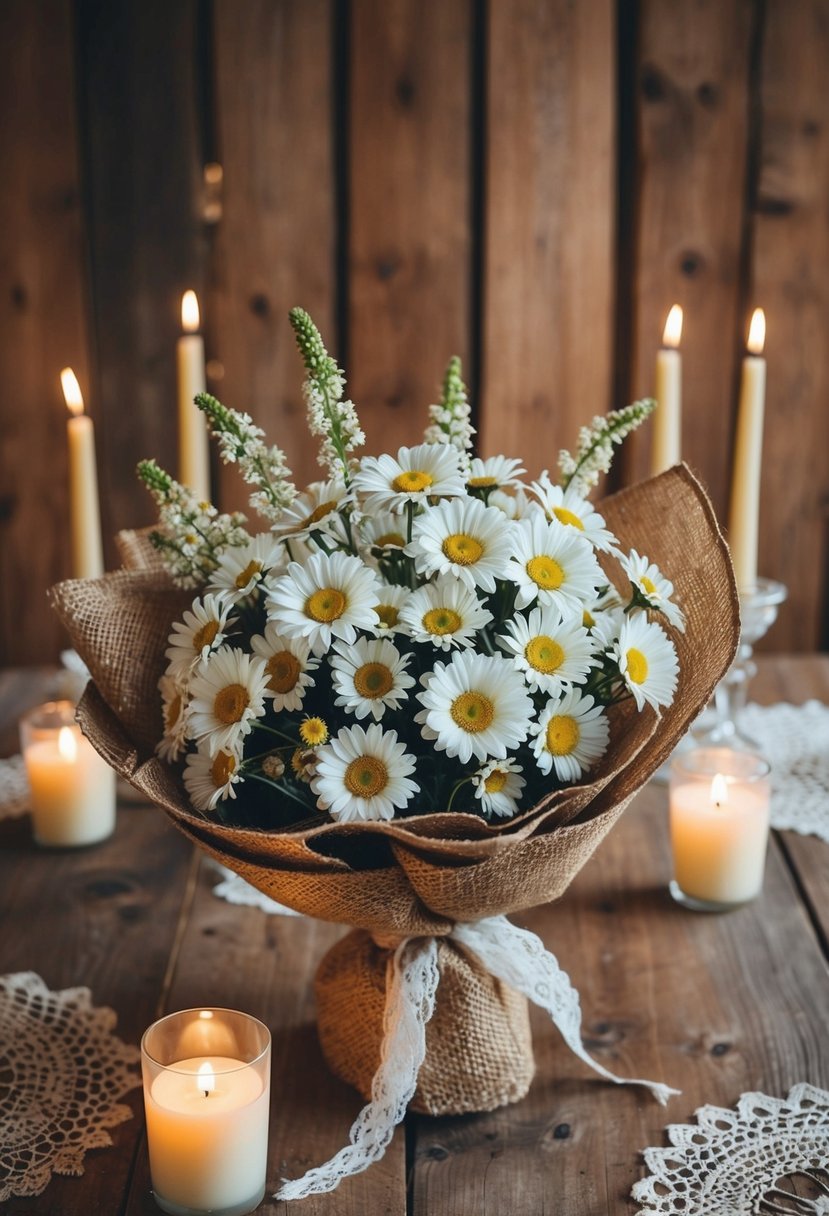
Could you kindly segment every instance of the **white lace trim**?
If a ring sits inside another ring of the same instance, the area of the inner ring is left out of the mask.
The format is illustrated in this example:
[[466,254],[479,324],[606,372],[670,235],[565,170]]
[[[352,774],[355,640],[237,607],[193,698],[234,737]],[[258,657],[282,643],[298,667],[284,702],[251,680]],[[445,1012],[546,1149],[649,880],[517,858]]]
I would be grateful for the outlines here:
[[302,1178],[284,1182],[276,1197],[285,1201],[334,1190],[343,1178],[363,1171],[382,1157],[415,1092],[418,1074],[426,1053],[426,1026],[433,1013],[438,982],[437,946],[434,938],[406,940],[398,946],[388,964],[384,1029],[380,1064],[372,1082],[372,1097],[353,1124],[349,1135],[350,1143],[325,1164],[311,1169]]
[[0,761],[0,819],[22,816],[29,808],[30,791],[23,758],[20,754]]
[[[433,1013],[439,976],[435,938],[410,938],[398,946],[388,965],[381,1063],[372,1083],[372,1100],[364,1107],[350,1132],[350,1144],[324,1165],[312,1169],[299,1179],[284,1182],[274,1198],[286,1200],[334,1190],[342,1178],[361,1172],[382,1156],[415,1091],[419,1071],[426,1052],[426,1026]],[[554,957],[537,936],[512,924],[501,915],[467,924],[457,924],[450,936],[479,959],[487,970],[548,1011],[571,1049],[596,1072],[615,1083],[645,1085],[663,1105],[670,1095],[680,1092],[657,1082],[621,1079],[590,1058],[580,1039],[581,1014],[578,995]]]
[[[758,1213],[807,1216],[829,1215],[829,1093],[803,1082],[793,1087],[785,1100],[754,1091],[741,1095],[736,1111],[707,1105],[696,1111],[697,1125],[671,1125],[666,1129],[671,1148],[646,1148],[643,1158],[651,1175],[634,1184],[632,1199],[642,1205],[637,1216],[741,1216],[754,1216]],[[784,1182],[788,1176],[811,1176],[813,1195],[794,1198]]]
[[52,993],[36,973],[22,972],[0,977],[0,1179],[0,1203],[14,1196],[39,1196],[54,1175],[82,1175],[85,1152],[113,1144],[108,1129],[132,1117],[132,1111],[119,1100],[141,1082],[134,1069],[140,1058],[138,1048],[125,1044],[112,1033],[117,1018],[110,1008],[92,1008],[89,989],[78,987]]
[[740,714],[740,730],[757,743],[760,751],[770,762],[772,784],[771,827],[820,837],[829,843],[829,708],[815,699],[799,707],[784,702],[767,707],[749,703]]

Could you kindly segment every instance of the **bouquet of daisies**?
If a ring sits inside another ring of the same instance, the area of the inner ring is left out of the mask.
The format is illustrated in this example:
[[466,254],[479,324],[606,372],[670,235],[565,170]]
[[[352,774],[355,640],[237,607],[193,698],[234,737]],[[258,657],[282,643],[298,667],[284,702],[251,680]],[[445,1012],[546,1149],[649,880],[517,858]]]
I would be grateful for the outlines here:
[[[282,451],[268,445],[250,418],[205,395],[198,398],[225,461],[237,463],[267,530],[251,536],[242,515],[220,515],[148,460],[138,470],[160,507],[160,525],[150,537],[175,583],[196,593],[191,605],[172,626],[160,688],[165,726],[156,751],[167,762],[180,765],[193,808],[223,821],[267,828],[322,815],[337,821],[374,821],[453,810],[498,820],[534,807],[544,794],[581,781],[607,752],[611,733],[609,708],[623,701],[660,710],[672,702],[679,667],[671,633],[684,627],[669,578],[635,548],[626,553],[587,497],[618,443],[649,414],[653,402],[639,402],[583,428],[576,453],[561,452],[557,482],[546,471],[531,482],[516,458],[473,458],[469,407],[458,358],[450,362],[422,444],[377,457],[355,455],[365,440],[342,375],[307,313],[295,308],[290,316],[305,366],[310,429],[318,438],[326,478],[296,492]],[[606,572],[611,562],[620,563],[625,591],[617,590]]]

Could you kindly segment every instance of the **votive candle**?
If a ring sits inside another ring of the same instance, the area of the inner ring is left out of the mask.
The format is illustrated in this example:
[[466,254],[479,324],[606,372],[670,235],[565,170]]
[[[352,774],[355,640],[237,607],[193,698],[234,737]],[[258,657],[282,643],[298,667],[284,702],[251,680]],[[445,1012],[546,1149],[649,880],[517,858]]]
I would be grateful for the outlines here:
[[68,701],[58,701],[39,706],[20,720],[21,747],[30,788],[30,800],[34,837],[37,843],[44,846],[77,847],[95,843],[111,835],[115,825],[116,794],[115,773],[82,734],[74,719],[75,705]]
[[679,902],[701,910],[726,909],[750,901],[758,895],[762,887],[769,827],[770,801],[769,764],[753,753],[721,748],[698,748],[677,755],[672,762],[670,789],[670,826],[674,876],[670,891]]
[[163,1017],[145,1032],[141,1046],[143,1083],[150,1170],[154,1197],[160,1209],[175,1216],[241,1216],[254,1210],[263,1199],[266,1185],[270,1091],[270,1033],[262,1023],[244,1013],[223,1009],[192,1009]]

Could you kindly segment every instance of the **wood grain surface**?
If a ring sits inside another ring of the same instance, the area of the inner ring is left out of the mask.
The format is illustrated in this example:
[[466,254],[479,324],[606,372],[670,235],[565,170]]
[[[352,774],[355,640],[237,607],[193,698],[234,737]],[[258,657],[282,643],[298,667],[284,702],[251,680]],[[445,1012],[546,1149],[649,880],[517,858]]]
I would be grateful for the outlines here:
[[[666,1123],[692,1123],[694,1110],[706,1103],[730,1107],[749,1089],[783,1096],[799,1080],[829,1087],[824,1011],[829,1007],[828,844],[791,833],[773,833],[762,896],[728,914],[692,914],[671,902],[666,787],[651,784],[639,795],[561,900],[514,918],[543,939],[580,993],[584,1044],[598,1061],[621,1075],[663,1080],[683,1091],[663,1109],[644,1090],[604,1083],[570,1053],[552,1024],[538,1009],[531,1013],[537,1074],[524,1101],[490,1114],[438,1119],[409,1116],[382,1162],[326,1195],[290,1207],[317,1216],[385,1213],[389,1216],[499,1216],[567,1212],[567,1216],[633,1213],[629,1189],[642,1174],[641,1149],[663,1144]],[[53,987],[90,986],[95,1004],[114,1008],[121,1037],[136,1044],[145,1026],[162,1012],[209,1003],[245,1009],[267,1022],[274,1036],[269,1191],[342,1147],[362,1099],[327,1073],[314,1032],[312,981],[317,962],[344,928],[227,904],[211,893],[218,875],[152,807],[120,807],[115,836],[98,847],[76,851],[39,850],[32,844],[28,818],[0,821],[0,973],[34,968]],[[83,1178],[55,1178],[40,1198],[12,1200],[4,1210],[15,1216],[154,1216],[138,1089],[129,1098],[135,1117],[113,1131],[114,1147],[87,1154]],[[829,658],[762,658],[752,694],[761,702],[829,700]],[[43,670],[0,673],[0,750],[14,750],[17,718],[24,706],[52,692],[54,674]],[[267,1197],[259,1212],[285,1216],[289,1208]]]

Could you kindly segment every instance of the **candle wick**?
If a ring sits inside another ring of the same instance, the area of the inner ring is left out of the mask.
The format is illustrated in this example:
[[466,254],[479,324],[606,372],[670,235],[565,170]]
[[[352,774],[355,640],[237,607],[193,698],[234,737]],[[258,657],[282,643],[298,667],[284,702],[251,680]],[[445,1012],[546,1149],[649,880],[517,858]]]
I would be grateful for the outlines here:
[[209,1092],[211,1092],[207,1089],[205,1089],[204,1092],[205,1098],[209,1097]]

